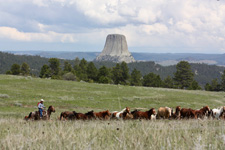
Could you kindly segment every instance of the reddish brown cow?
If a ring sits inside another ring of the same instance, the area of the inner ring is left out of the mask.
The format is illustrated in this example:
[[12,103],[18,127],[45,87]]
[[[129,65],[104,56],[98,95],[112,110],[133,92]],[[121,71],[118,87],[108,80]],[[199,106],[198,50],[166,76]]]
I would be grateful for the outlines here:
[[110,114],[109,110],[105,110],[107,111],[98,112],[94,112],[94,115],[97,117],[95,118],[107,120],[110,119],[111,113]]
[[151,120],[151,115],[155,115],[156,113],[155,109],[153,108],[148,111],[144,112],[136,110],[131,113],[132,114],[134,119],[146,119]]

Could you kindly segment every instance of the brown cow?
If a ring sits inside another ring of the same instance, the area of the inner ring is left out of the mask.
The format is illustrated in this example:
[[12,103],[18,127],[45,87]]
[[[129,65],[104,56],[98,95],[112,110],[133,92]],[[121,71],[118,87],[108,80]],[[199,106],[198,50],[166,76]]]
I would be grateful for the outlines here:
[[149,111],[143,112],[138,110],[134,110],[133,112],[130,113],[132,114],[134,119],[144,119],[151,120],[151,116],[156,114],[156,112],[154,108],[150,109]]

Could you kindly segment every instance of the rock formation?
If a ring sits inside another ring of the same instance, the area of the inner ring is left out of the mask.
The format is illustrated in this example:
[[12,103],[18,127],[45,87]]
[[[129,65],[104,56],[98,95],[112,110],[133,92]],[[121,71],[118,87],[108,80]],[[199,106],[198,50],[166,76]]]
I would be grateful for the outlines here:
[[105,45],[103,50],[101,54],[94,60],[97,61],[107,61],[120,62],[125,61],[126,63],[135,62],[135,60],[131,54],[128,50],[128,48],[125,36],[124,35],[116,34],[109,34],[106,39]]

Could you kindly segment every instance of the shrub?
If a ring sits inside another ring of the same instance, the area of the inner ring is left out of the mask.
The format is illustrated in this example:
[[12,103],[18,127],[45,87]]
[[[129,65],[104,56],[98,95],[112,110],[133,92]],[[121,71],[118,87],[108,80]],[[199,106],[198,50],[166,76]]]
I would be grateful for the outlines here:
[[76,81],[76,77],[73,73],[69,72],[69,73],[64,74],[62,78],[64,79],[62,80],[65,80]]

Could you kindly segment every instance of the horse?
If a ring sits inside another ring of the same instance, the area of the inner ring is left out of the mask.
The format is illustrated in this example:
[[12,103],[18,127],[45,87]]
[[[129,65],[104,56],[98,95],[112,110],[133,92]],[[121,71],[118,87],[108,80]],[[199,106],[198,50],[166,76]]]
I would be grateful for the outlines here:
[[74,113],[69,111],[64,111],[66,112],[62,112],[61,111],[60,118],[58,119],[63,120],[63,118],[66,120],[70,118],[71,119]]
[[180,118],[188,118],[186,119],[192,118],[197,119],[197,117],[195,113],[195,110],[191,109],[192,108],[186,109],[188,108],[182,108],[180,112]]
[[133,119],[144,119],[151,120],[152,118],[151,119],[152,115],[156,115],[156,112],[154,108],[152,108],[149,110],[144,112],[137,110],[132,111],[131,114],[133,115]]
[[120,112],[116,111],[112,112],[111,114],[111,118],[117,118],[118,119],[123,118],[123,113],[125,112],[130,113],[130,109],[131,108],[127,107],[125,108],[121,111]]
[[168,119],[171,117],[172,109],[168,107],[160,107],[158,110],[157,114],[157,118],[161,118]]
[[170,116],[174,119],[180,119],[180,115],[181,107],[180,106],[176,106],[176,109],[174,113],[172,111],[172,116]]
[[195,116],[196,114],[197,118],[201,118],[202,119],[207,115],[209,115],[207,114],[211,111],[210,110],[209,106],[205,106],[199,110],[195,110]]
[[45,109],[42,113],[43,113],[43,117],[41,118],[40,119],[40,115],[39,111],[31,112],[30,113],[28,117],[25,116],[25,119],[28,120],[32,119],[35,120],[41,120],[39,119],[45,120],[49,120],[52,112],[55,112],[55,108],[53,106],[49,106],[46,113]]
[[70,111],[63,112],[61,113],[60,120],[62,120],[63,115],[65,119],[68,120],[76,120],[74,119],[79,120],[83,120],[92,119],[96,117],[93,110],[91,111],[90,111],[84,114],[82,113],[77,113],[76,111],[68,112]]
[[107,111],[98,112],[94,112],[94,114],[96,117],[97,118],[101,120],[101,119],[106,120],[110,119],[111,113],[110,114],[109,110],[105,110]]
[[125,120],[133,119],[133,114],[129,113],[125,111],[125,112],[122,113],[122,117],[124,121]]
[[223,116],[223,115],[225,112],[225,106],[215,109],[212,109],[212,117],[218,119]]

